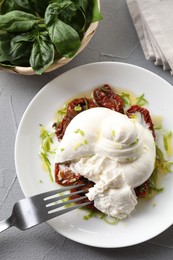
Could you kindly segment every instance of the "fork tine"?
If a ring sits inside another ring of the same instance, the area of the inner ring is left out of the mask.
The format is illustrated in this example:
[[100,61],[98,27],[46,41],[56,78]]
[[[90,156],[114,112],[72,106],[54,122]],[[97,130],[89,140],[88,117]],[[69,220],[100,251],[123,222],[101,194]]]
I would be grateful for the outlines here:
[[82,200],[87,198],[87,196],[81,196],[83,197],[78,197],[74,199],[65,201],[65,202],[50,204],[46,205],[47,209],[49,210],[48,213],[53,210],[56,209],[57,209],[63,206],[72,204],[73,203],[81,201],[79,200],[83,201]]
[[82,190],[78,190],[80,191],[76,191],[71,193],[64,194],[60,196],[59,197],[57,192],[57,195],[56,193],[54,197],[44,199],[44,200],[46,204],[46,206],[47,206],[52,203],[55,202],[55,203],[59,201],[60,200],[70,197],[74,195],[75,195],[85,192]]
[[30,198],[32,198],[37,197],[35,198],[42,200],[40,199],[46,200],[50,197],[59,193],[62,193],[66,191],[70,191],[70,190],[75,188],[79,188],[85,185],[83,184],[76,184],[78,185],[73,185],[64,187],[62,188],[58,188],[55,190],[50,191],[35,195]]
[[49,214],[51,219],[59,216],[65,213],[72,211],[72,210],[81,208],[86,206],[92,203],[91,202],[91,201],[87,202],[84,203],[80,204],[79,204],[72,206],[71,207],[56,211],[57,212],[52,212],[52,213],[50,212]]

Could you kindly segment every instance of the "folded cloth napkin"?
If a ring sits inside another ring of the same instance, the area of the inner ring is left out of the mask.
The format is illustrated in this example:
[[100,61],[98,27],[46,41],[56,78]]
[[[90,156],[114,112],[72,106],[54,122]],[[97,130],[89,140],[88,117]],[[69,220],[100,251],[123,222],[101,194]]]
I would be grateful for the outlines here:
[[136,29],[143,51],[146,58],[152,60],[157,65],[162,65],[164,70],[170,70],[173,75],[173,17],[172,13],[173,9],[173,0],[126,0],[129,11]]

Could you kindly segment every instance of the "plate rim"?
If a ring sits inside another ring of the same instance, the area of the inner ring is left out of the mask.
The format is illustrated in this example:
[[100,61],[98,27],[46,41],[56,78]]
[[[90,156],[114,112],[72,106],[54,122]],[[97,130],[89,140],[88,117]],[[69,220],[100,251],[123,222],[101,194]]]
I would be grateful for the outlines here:
[[[43,86],[33,98],[25,110],[21,118],[18,128],[15,141],[15,147],[14,151],[15,163],[16,172],[21,189],[25,196],[27,196],[27,193],[23,186],[19,177],[18,169],[17,164],[17,160],[16,156],[17,152],[18,141],[22,125],[26,115],[28,112],[31,107],[32,109],[32,105],[38,97],[46,92],[50,85],[54,84],[58,78],[63,77],[70,72],[73,72],[77,70],[77,69],[81,69],[90,66],[104,65],[108,64],[119,65],[129,67],[140,70],[146,72],[163,81],[167,86],[168,88],[169,86],[172,92],[173,90],[171,84],[164,79],[162,78],[158,75],[142,67],[128,63],[122,62],[108,61],[104,61],[102,62],[95,62],[82,65],[76,67],[66,71],[58,76],[57,76],[46,84],[47,85]],[[115,246],[110,246],[106,245],[103,247],[104,246],[99,246],[97,243],[93,245],[91,242],[91,244],[82,242],[79,240],[67,237],[70,239],[79,243],[95,247],[108,248],[116,248],[127,247],[139,244],[144,242],[160,234],[170,227],[170,224],[165,230],[165,228],[157,234],[151,237],[133,244],[129,243],[129,245]],[[50,221],[46,222],[55,230]],[[56,232],[60,233],[61,235],[66,236],[60,232],[56,230]]]

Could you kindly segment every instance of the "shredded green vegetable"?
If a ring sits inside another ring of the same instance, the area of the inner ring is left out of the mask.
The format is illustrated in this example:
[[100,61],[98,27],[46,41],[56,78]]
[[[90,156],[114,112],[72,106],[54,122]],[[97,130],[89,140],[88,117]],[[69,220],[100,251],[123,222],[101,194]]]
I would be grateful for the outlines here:
[[170,130],[169,132],[163,135],[163,137],[164,147],[167,152],[169,151],[169,148],[172,137],[172,133]]
[[51,144],[53,144],[53,138],[55,134],[53,131],[53,133],[49,133],[42,124],[41,126],[40,124],[40,132],[41,130],[40,136],[41,140],[40,153],[40,157],[42,161],[43,165],[43,168],[47,170],[49,173],[50,178],[53,183],[53,179],[51,169],[51,164],[49,158],[49,154],[52,154],[56,152],[52,150],[51,149]]
[[143,106],[144,106],[149,103],[148,102],[145,98],[144,95],[144,92],[141,96],[137,97],[137,100],[136,105]]
[[121,92],[123,93],[119,93],[119,95],[121,98],[124,104],[125,105],[130,106],[131,104],[130,94],[129,94],[125,92]]

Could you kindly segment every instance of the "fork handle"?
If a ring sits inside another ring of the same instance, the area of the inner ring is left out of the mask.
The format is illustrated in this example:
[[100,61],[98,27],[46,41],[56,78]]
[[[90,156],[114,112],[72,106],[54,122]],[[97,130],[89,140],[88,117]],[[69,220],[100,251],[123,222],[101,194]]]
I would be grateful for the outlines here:
[[6,220],[0,221],[0,233],[6,230],[7,229],[12,226],[12,223],[10,218],[9,218]]

